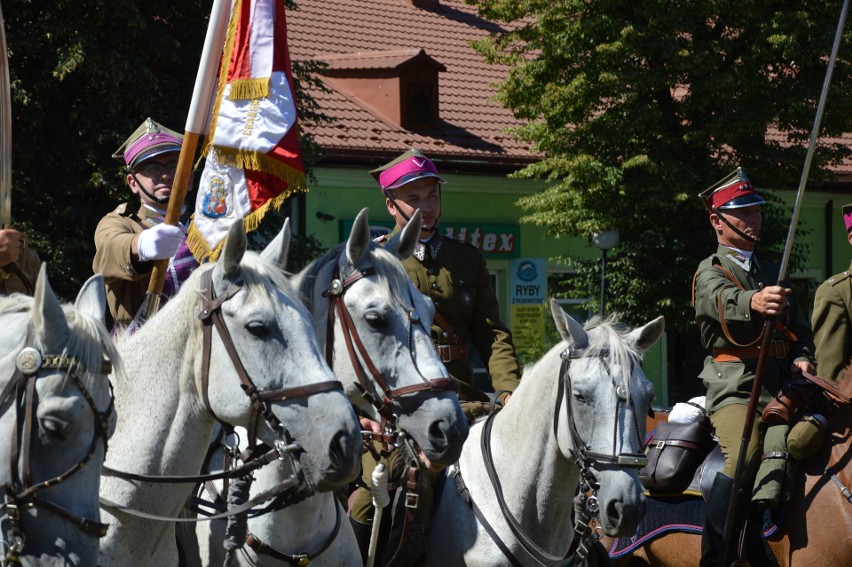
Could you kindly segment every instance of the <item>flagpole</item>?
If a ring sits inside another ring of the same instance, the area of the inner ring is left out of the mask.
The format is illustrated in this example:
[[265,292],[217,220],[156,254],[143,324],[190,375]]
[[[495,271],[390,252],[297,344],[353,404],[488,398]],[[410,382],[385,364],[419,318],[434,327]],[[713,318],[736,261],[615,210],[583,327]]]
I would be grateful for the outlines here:
[[[217,77],[218,69],[231,9],[231,0],[214,0],[208,27],[186,123],[184,136],[164,223],[172,225],[178,224],[192,173],[192,168],[198,143],[205,130]],[[142,322],[157,313],[169,259],[155,261],[144,304],[140,311]]]

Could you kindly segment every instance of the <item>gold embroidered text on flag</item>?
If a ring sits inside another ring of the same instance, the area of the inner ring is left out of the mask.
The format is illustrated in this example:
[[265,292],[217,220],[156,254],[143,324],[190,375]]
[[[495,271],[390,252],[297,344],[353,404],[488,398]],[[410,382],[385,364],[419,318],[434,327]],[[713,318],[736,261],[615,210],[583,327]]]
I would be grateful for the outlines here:
[[291,66],[286,38],[286,22],[283,0],[235,0],[222,55],[218,86],[205,153],[206,159],[196,200],[196,208],[186,241],[198,261],[216,260],[231,223],[243,218],[247,233],[255,229],[270,208],[276,209],[292,194],[306,190],[304,168],[301,157]]

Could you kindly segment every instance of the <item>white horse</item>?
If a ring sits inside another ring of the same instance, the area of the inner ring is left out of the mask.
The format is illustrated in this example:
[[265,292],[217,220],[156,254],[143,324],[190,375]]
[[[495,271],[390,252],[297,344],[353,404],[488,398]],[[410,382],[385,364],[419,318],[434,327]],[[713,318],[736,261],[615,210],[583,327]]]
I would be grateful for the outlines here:
[[109,379],[109,362],[118,364],[118,356],[104,324],[105,298],[102,277],[94,276],[83,285],[74,305],[61,305],[53,293],[42,264],[33,298],[17,295],[0,298],[0,426],[3,440],[0,444],[0,477],[3,487],[0,545],[0,566],[16,563],[28,566],[93,566],[97,564],[99,539],[107,527],[99,522],[98,489],[104,455],[114,416]]
[[252,446],[256,437],[279,450],[282,458],[297,458],[301,476],[311,489],[331,490],[351,480],[357,473],[360,454],[360,429],[356,417],[319,350],[308,314],[280,270],[253,252],[247,252],[242,223],[233,224],[219,262],[198,268],[174,298],[136,333],[118,343],[128,375],[116,383],[116,406],[120,417],[106,464],[108,468],[101,488],[102,506],[113,524],[101,547],[101,565],[176,566],[175,523],[141,517],[129,509],[168,518],[178,517],[192,491],[192,483],[164,484],[118,476],[112,470],[148,475],[198,475],[216,420],[248,429]]
[[[371,241],[366,208],[356,218],[348,241],[334,248],[293,278],[313,316],[314,328],[335,373],[342,382],[351,402],[376,422],[385,421],[389,431],[400,430],[414,439],[418,448],[433,462],[447,465],[457,460],[469,430],[455,394],[447,389],[453,385],[429,337],[434,313],[434,304],[413,286],[400,261],[412,254],[420,232],[421,218],[418,211],[408,225],[382,248]],[[359,549],[344,510],[331,493],[321,493],[295,505],[248,520],[249,542],[238,556],[242,565],[275,565],[305,557],[315,566],[361,565]],[[284,464],[257,472],[253,490],[263,493],[288,477],[290,472]],[[209,559],[204,565],[223,565],[222,525],[213,526],[209,546]],[[286,257],[270,258],[283,267]],[[286,250],[286,245],[269,249]]]
[[[654,390],[640,368],[641,354],[657,340],[665,327],[661,317],[630,333],[617,331],[611,322],[592,321],[585,329],[552,301],[551,312],[563,341],[525,371],[520,385],[505,408],[489,420],[475,424],[457,465],[451,468],[439,500],[430,535],[429,561],[433,565],[565,565],[576,546],[573,519],[577,489],[583,504],[587,485],[596,495],[585,502],[587,513],[594,513],[597,504],[601,526],[607,534],[632,533],[644,512],[644,496],[635,467],[640,466],[646,416]],[[466,505],[462,492],[474,506]]]

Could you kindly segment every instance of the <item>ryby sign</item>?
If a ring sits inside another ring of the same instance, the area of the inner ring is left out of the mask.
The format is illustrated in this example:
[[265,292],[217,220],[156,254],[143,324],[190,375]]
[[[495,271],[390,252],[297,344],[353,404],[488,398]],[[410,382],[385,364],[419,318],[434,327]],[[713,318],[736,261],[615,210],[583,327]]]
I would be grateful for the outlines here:
[[509,295],[511,304],[515,305],[524,304],[540,304],[545,302],[547,297],[547,261],[542,258],[521,258],[510,261]]
[[[520,251],[520,230],[518,225],[486,224],[447,224],[441,223],[439,227],[445,235],[465,242],[477,248],[488,258],[518,258]],[[374,238],[390,232],[394,224],[387,222],[370,222],[371,236]],[[341,241],[346,240],[351,230],[352,220],[341,221]]]

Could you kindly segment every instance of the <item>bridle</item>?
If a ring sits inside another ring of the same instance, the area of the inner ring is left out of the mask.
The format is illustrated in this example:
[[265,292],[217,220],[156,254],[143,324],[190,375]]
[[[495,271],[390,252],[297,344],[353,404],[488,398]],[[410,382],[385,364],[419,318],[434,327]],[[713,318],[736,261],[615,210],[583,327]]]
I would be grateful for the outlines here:
[[[42,354],[36,347],[26,346],[18,355],[16,361],[16,371],[0,395],[0,407],[10,400],[16,414],[16,424],[11,436],[11,456],[10,460],[11,482],[3,486],[4,492],[3,513],[8,519],[10,527],[5,531],[2,542],[7,549],[0,559],[0,566],[20,562],[19,557],[23,551],[26,539],[21,518],[21,509],[36,507],[44,509],[75,525],[80,532],[99,539],[105,535],[108,526],[96,520],[81,516],[39,495],[40,491],[62,483],[87,465],[97,450],[98,442],[102,441],[106,454],[109,432],[109,423],[114,410],[114,397],[110,383],[110,402],[104,411],[99,410],[92,396],[77,374],[86,370],[76,358],[63,355]],[[76,463],[59,475],[43,481],[34,481],[31,465],[31,446],[38,398],[36,388],[39,372],[45,370],[66,370],[65,379],[73,382],[85,400],[94,417],[94,431],[88,450]],[[99,374],[106,375],[112,371],[112,364],[105,359],[98,370]],[[22,460],[22,470],[20,475],[17,467]]]
[[[423,391],[459,391],[459,383],[452,377],[432,379],[427,378],[418,370],[422,383],[392,389],[383,378],[363,344],[353,319],[345,303],[344,296],[354,283],[362,279],[376,274],[375,268],[354,271],[347,278],[341,278],[340,271],[341,254],[334,261],[332,279],[327,289],[321,295],[329,300],[326,334],[326,362],[333,368],[334,358],[335,320],[339,319],[350,360],[358,378],[356,386],[365,400],[373,406],[381,417],[382,435],[365,431],[365,446],[372,451],[372,440],[379,440],[387,447],[384,453],[390,453],[390,444],[399,444],[400,440],[407,437],[397,426],[398,417],[393,410],[393,404],[398,397]],[[339,511],[335,527],[318,550],[310,554],[286,554],[268,545],[252,534],[248,535],[247,542],[258,555],[266,555],[295,565],[302,561],[309,561],[319,555],[331,545],[338,534],[340,518]],[[413,352],[414,325],[424,325],[416,309],[403,306],[408,314],[409,328],[409,352]],[[413,306],[414,300],[409,287],[409,297]],[[417,369],[417,363],[412,353],[412,361]],[[375,386],[370,386],[370,377]]]
[[[322,296],[329,299],[328,319],[326,337],[326,360],[333,368],[334,350],[334,335],[335,315],[339,318],[344,338],[352,365],[356,372],[358,379],[356,386],[364,399],[368,401],[383,418],[383,426],[389,423],[395,425],[397,417],[393,410],[393,405],[396,399],[402,396],[423,391],[459,391],[459,382],[452,377],[438,378],[427,378],[420,371],[413,353],[414,325],[422,325],[428,335],[431,330],[426,328],[416,309],[403,306],[408,314],[409,327],[408,338],[412,360],[422,383],[392,389],[383,378],[363,344],[351,315],[345,304],[345,293],[353,284],[361,279],[376,274],[375,269],[355,270],[343,280],[340,275],[340,263],[339,258],[335,263],[332,279],[329,288],[322,292]],[[381,392],[375,392],[369,381],[370,377]],[[414,299],[409,286],[409,297],[413,307]]]
[[[336,379],[297,387],[274,390],[264,390],[256,386],[244,366],[222,315],[222,305],[243,289],[243,282],[232,282],[221,295],[216,295],[212,280],[213,268],[201,274],[202,307],[198,316],[202,323],[202,351],[201,396],[206,410],[228,431],[233,431],[233,426],[218,417],[209,402],[209,377],[213,328],[215,328],[241,382],[241,387],[250,400],[250,408],[248,429],[249,446],[242,457],[246,465],[219,473],[189,476],[163,476],[134,474],[105,467],[105,474],[128,480],[158,483],[196,483],[243,476],[256,469],[277,460],[287,460],[292,474],[289,480],[294,481],[300,476],[300,468],[294,454],[303,451],[289,431],[274,414],[269,402],[302,398],[325,392],[342,391],[342,385]],[[196,518],[176,518],[159,516],[138,511],[101,498],[103,504],[130,514],[148,519],[167,521],[201,521]],[[261,419],[276,433],[277,438],[273,448],[255,442]],[[203,518],[208,520],[232,516],[249,510],[250,506]],[[300,500],[310,495],[304,490],[297,490]],[[277,497],[282,506],[286,495],[282,493]],[[291,483],[298,489],[300,483]]]
[[[562,361],[554,412],[553,428],[554,436],[558,438],[559,416],[563,398],[568,403],[569,431],[571,438],[570,452],[576,461],[580,472],[580,485],[574,501],[574,536],[568,550],[564,556],[556,556],[543,549],[524,533],[523,528],[510,511],[503,495],[502,487],[495,468],[490,443],[494,414],[489,415],[483,427],[481,438],[481,449],[484,465],[505,521],[523,549],[540,564],[546,566],[562,564],[573,554],[582,559],[588,555],[600,536],[590,529],[589,523],[598,513],[597,493],[600,486],[592,470],[595,464],[613,465],[624,468],[642,468],[648,461],[644,454],[617,451],[619,409],[622,404],[627,405],[629,397],[623,386],[617,388],[617,407],[613,430],[613,449],[611,453],[602,453],[590,451],[578,432],[574,418],[570,362],[587,356],[582,349],[574,349],[570,345],[560,354]],[[450,470],[462,498],[470,505],[479,521],[507,558],[514,565],[522,565],[501,539],[474,502],[461,476],[461,471],[457,464]],[[638,444],[642,444],[637,413],[634,406],[634,431]],[[607,349],[598,349],[592,354],[600,359],[606,367]]]

